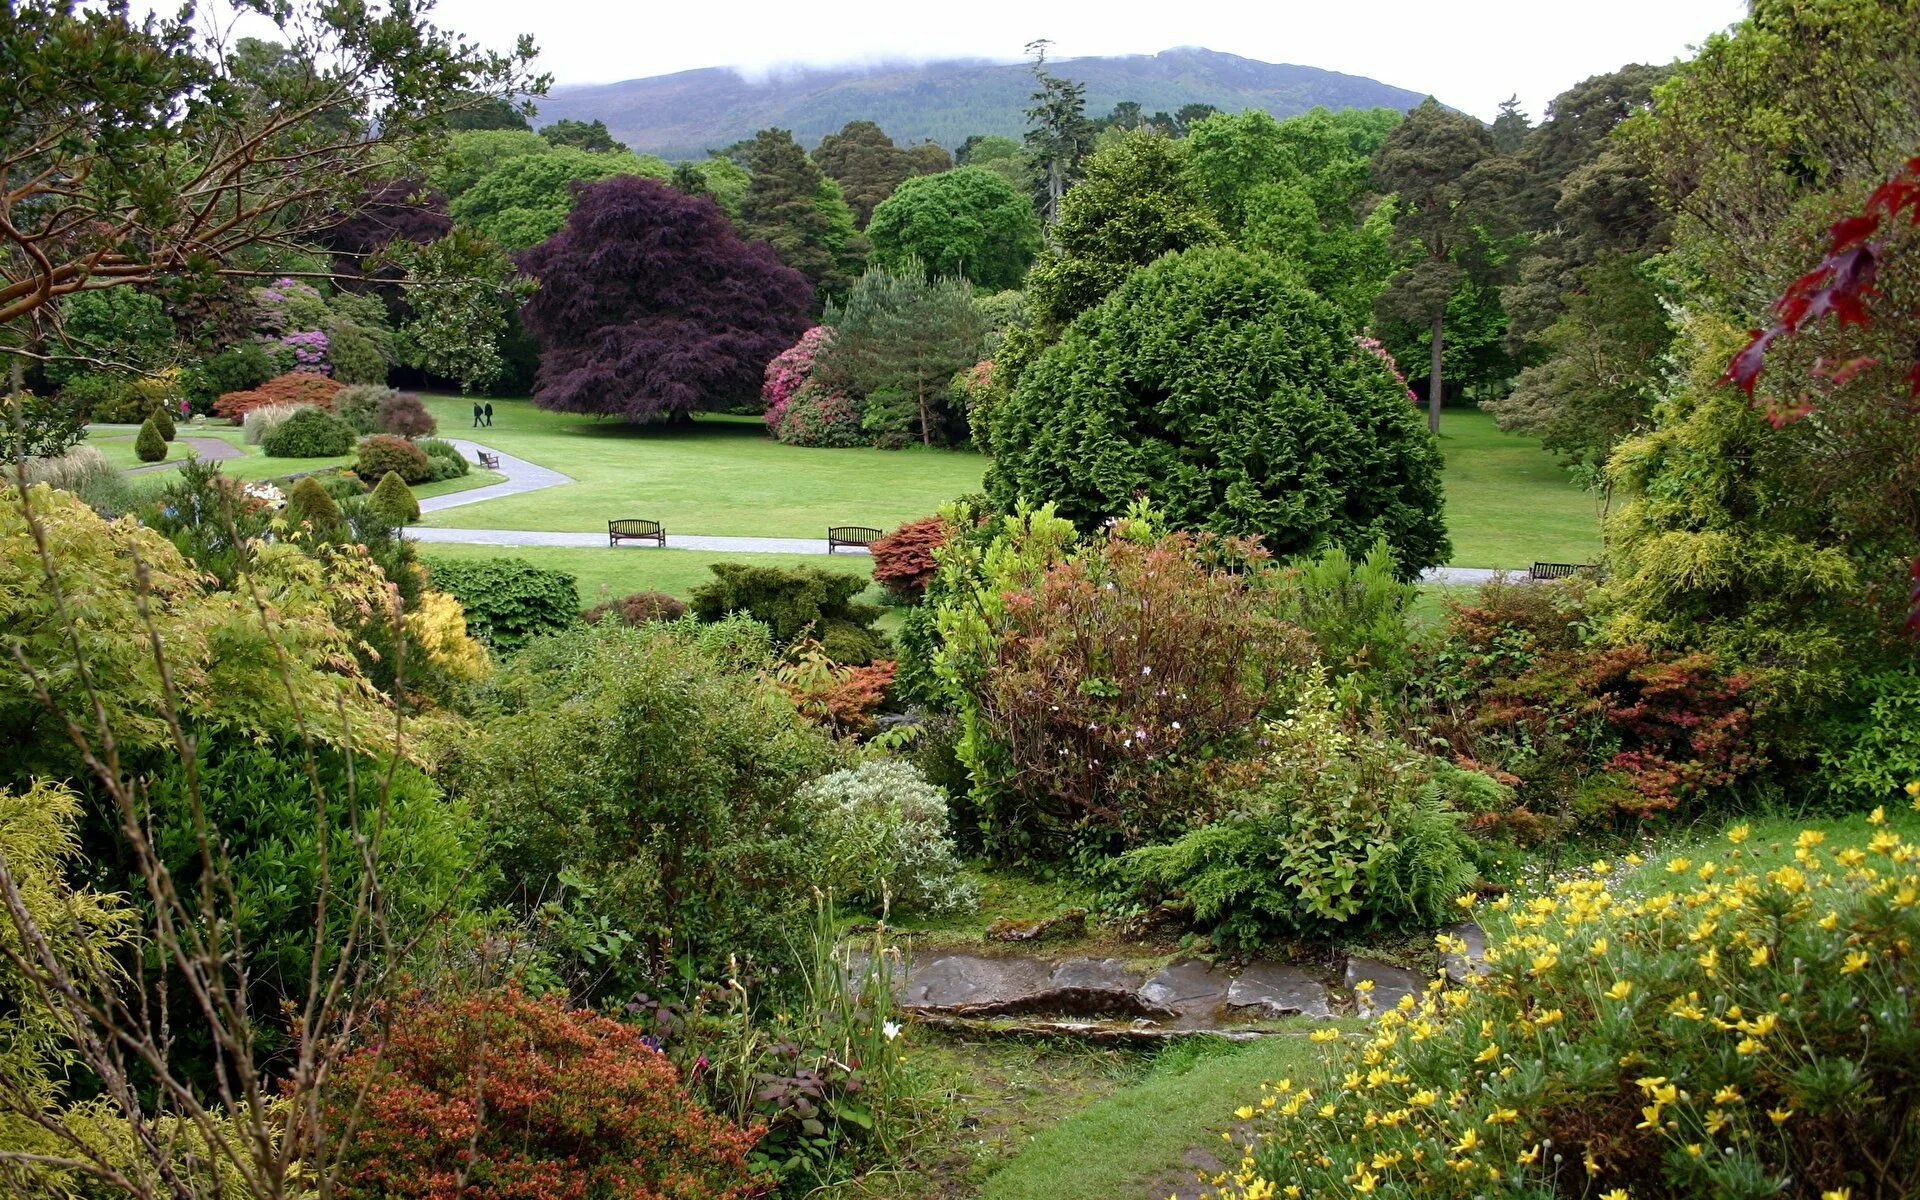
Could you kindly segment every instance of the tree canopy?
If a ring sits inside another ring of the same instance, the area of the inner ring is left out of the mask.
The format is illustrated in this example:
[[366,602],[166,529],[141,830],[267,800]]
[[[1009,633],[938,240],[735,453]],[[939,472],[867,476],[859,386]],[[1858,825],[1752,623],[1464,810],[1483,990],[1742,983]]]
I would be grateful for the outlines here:
[[757,394],[764,365],[808,328],[812,294],[803,276],[780,262],[768,245],[743,241],[711,198],[691,197],[649,177],[620,175],[583,188],[559,233],[520,256],[521,267],[541,283],[522,311],[523,324],[539,343],[542,357],[533,398],[537,405],[555,410],[613,415],[638,422],[686,415],[697,409],[728,404]]
[[853,214],[836,183],[822,174],[786,129],[766,129],[735,149],[736,156],[750,176],[736,219],[743,236],[770,245],[783,263],[800,272],[820,295],[843,293],[864,264],[867,244],[855,227]]
[[544,240],[560,228],[572,204],[576,186],[620,175],[635,175],[664,180],[671,174],[665,163],[654,157],[626,153],[592,153],[561,144],[544,153],[516,154],[500,162],[452,200],[451,214],[509,249],[523,249]]
[[977,285],[996,290],[1018,286],[1040,242],[1030,203],[998,175],[981,167],[965,167],[906,180],[876,210],[867,231],[875,263],[898,271],[916,259],[932,274],[964,277]]

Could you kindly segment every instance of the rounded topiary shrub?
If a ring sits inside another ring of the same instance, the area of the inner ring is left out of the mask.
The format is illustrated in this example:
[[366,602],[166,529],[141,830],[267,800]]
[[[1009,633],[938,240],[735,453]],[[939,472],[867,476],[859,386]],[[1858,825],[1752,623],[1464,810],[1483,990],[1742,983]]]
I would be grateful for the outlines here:
[[374,435],[359,442],[356,472],[369,483],[376,483],[389,473],[397,474],[408,484],[427,482],[432,478],[432,466],[426,453],[408,439],[387,435]]
[[324,537],[340,531],[343,519],[340,507],[321,482],[315,476],[306,476],[297,481],[289,491],[283,515],[288,522],[297,527],[304,523],[318,536]]
[[301,408],[273,427],[261,440],[262,451],[269,457],[300,458],[332,457],[350,453],[354,449],[355,435],[352,426],[340,418],[320,408]]
[[393,527],[409,524],[419,521],[421,513],[418,501],[397,472],[388,472],[378,483],[369,499],[372,508],[383,515]]
[[1274,554],[1290,557],[1330,541],[1359,556],[1384,537],[1403,576],[1447,560],[1450,549],[1441,513],[1440,454],[1420,415],[1379,362],[1354,344],[1337,311],[1270,258],[1209,246],[1166,257],[1135,273],[1112,296],[1074,320],[1060,341],[1027,367],[1012,395],[992,409],[990,428],[995,460],[987,478],[990,496],[1009,509],[1021,499],[1056,503],[1059,513],[1085,529],[1122,514],[1139,494],[1153,501],[1176,527],[1260,536]]
[[149,417],[141,426],[135,441],[135,452],[140,461],[144,463],[155,463],[163,461],[167,456],[168,451],[166,442],[153,419]]

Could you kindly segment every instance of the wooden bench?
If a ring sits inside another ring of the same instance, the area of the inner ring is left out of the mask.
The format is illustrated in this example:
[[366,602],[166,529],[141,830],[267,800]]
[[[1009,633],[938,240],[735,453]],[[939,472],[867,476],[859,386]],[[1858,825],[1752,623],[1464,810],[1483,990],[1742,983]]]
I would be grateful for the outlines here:
[[495,453],[480,451],[477,454],[479,465],[486,469],[493,470],[498,470],[500,466],[499,456]]
[[609,520],[609,545],[614,547],[624,540],[652,541],[662,548],[666,546],[664,525],[656,521],[640,519]]
[[1528,578],[1534,580],[1564,579],[1579,576],[1594,578],[1598,576],[1600,570],[1596,564],[1581,564],[1534,562],[1528,572]]
[[841,548],[868,548],[875,541],[883,537],[883,531],[874,528],[854,526],[843,526],[828,528],[829,555]]

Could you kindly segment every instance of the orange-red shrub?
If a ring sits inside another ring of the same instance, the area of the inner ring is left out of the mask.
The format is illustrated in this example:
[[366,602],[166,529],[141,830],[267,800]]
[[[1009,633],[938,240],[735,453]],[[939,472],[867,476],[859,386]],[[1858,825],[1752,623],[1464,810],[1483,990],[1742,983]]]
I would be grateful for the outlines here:
[[213,407],[216,414],[238,421],[253,409],[269,405],[310,405],[331,411],[335,395],[346,385],[327,376],[306,372],[292,372],[269,380],[254,389],[224,393],[215,400]]
[[857,666],[834,664],[815,648],[776,672],[775,681],[804,717],[839,733],[865,733],[872,728],[874,715],[879,711],[894,680],[897,663],[888,659]]
[[896,596],[916,602],[922,598],[937,569],[934,554],[949,539],[946,524],[940,517],[934,516],[907,522],[871,545],[874,579]]
[[365,1087],[357,1124],[343,1150],[338,1194],[350,1200],[743,1200],[760,1190],[745,1162],[758,1132],[744,1130],[701,1108],[682,1085],[676,1069],[638,1030],[603,1017],[509,989],[504,992],[399,1004],[383,1045],[364,1047],[341,1063],[327,1110],[338,1128]]

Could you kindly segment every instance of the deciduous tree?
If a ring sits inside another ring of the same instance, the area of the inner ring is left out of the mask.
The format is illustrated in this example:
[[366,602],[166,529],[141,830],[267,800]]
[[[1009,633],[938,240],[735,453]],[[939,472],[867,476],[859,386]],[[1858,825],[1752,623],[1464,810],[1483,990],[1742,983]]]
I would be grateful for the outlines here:
[[874,263],[898,272],[913,258],[934,274],[960,277],[994,291],[1017,286],[1039,245],[1039,233],[1029,202],[996,174],[979,167],[964,167],[906,180],[875,211],[868,229]]
[[685,195],[656,180],[626,174],[584,188],[561,231],[521,256],[521,266],[541,283],[522,311],[522,320],[543,351],[533,400],[542,407],[646,421],[685,416],[698,409],[732,403],[756,394],[764,365],[808,328],[812,295],[804,277],[779,261],[769,246],[742,241],[713,200]]

